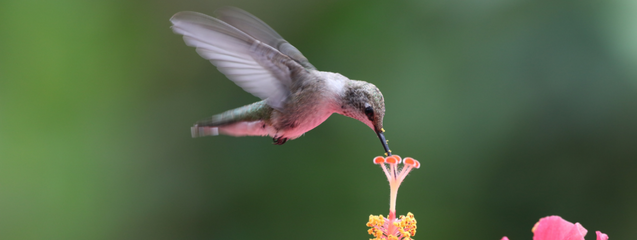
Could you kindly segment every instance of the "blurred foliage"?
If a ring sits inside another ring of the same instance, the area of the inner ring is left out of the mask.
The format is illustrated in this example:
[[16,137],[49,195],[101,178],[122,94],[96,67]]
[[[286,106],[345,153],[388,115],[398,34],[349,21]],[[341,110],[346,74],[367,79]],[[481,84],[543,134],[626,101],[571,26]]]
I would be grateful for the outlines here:
[[601,230],[614,239],[637,239],[637,96],[637,2],[626,0],[594,1],[503,0],[299,1],[286,0],[160,1],[28,1],[0,0],[0,239],[325,239],[368,239],[365,223],[370,214],[388,214],[388,188],[383,172],[370,161],[383,151],[374,133],[360,123],[337,114],[302,138],[274,147],[269,138],[225,136],[191,139],[189,128],[196,120],[257,100],[228,80],[169,29],[168,19],[178,11],[189,10],[212,14],[218,7],[229,5],[240,7],[263,19],[304,53],[317,68],[374,83],[383,91],[386,101],[385,127],[393,152],[420,160],[424,167],[411,173],[402,187],[398,199],[398,214],[413,212],[420,223],[416,239],[499,239],[505,235],[512,239],[531,239],[531,227],[539,218],[554,214],[589,228],[589,239],[594,239],[593,230]]

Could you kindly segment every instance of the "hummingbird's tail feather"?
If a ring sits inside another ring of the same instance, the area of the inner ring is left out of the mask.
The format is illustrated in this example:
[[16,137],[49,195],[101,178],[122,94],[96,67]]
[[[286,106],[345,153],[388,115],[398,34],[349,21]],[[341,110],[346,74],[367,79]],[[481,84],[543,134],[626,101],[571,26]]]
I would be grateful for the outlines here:
[[263,136],[268,135],[272,131],[270,126],[267,122],[273,110],[266,102],[266,100],[258,102],[224,112],[203,120],[197,121],[191,129],[192,138],[207,136],[213,136],[221,134],[236,136],[243,136],[247,135],[258,136]]
[[218,127],[199,127],[196,125],[192,127],[191,128],[191,132],[192,138],[202,137],[207,136],[215,136],[219,135],[219,131]]
[[217,127],[196,126],[191,127],[191,133],[193,138],[199,137],[210,136],[215,136],[221,134],[232,136],[262,136],[275,135],[276,131],[273,127],[267,124],[264,121],[260,120],[259,121],[243,122],[238,122]]

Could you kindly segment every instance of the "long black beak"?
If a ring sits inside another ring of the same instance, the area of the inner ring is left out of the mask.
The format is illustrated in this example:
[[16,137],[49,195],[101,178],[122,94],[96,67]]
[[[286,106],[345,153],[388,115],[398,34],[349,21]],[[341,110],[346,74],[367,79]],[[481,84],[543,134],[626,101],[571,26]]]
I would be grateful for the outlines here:
[[392,156],[391,151],[388,146],[387,140],[386,140],[382,130],[378,131],[377,130],[377,134],[382,144],[387,156]]

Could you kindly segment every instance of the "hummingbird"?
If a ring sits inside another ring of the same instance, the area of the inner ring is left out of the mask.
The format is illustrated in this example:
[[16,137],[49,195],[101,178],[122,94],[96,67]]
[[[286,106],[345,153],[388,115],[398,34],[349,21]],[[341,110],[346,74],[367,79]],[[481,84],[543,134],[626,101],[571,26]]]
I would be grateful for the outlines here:
[[383,124],[385,108],[383,95],[375,85],[364,81],[352,80],[338,73],[318,71],[299,50],[281,37],[278,33],[260,19],[241,9],[229,7],[216,11],[216,18],[201,13],[186,11],[175,14],[170,20],[175,33],[182,35],[186,44],[195,48],[200,56],[208,60],[229,79],[246,91],[263,100],[251,104],[224,112],[196,122],[191,129],[192,138],[222,134],[233,136],[271,136],[275,145],[282,145],[288,140],[295,139],[319,125],[334,113],[353,118],[365,124],[375,131],[383,146],[386,155],[391,155],[384,133]]

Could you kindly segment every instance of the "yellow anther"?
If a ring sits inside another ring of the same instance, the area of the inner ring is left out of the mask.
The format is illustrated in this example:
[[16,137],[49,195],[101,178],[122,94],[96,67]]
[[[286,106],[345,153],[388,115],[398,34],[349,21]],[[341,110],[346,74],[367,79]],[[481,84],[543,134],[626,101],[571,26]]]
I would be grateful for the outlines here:
[[384,132],[385,132],[384,128],[381,128],[381,131]]
[[386,141],[387,145],[389,141],[387,138]]
[[388,156],[388,153],[386,152],[383,154],[386,156]]

